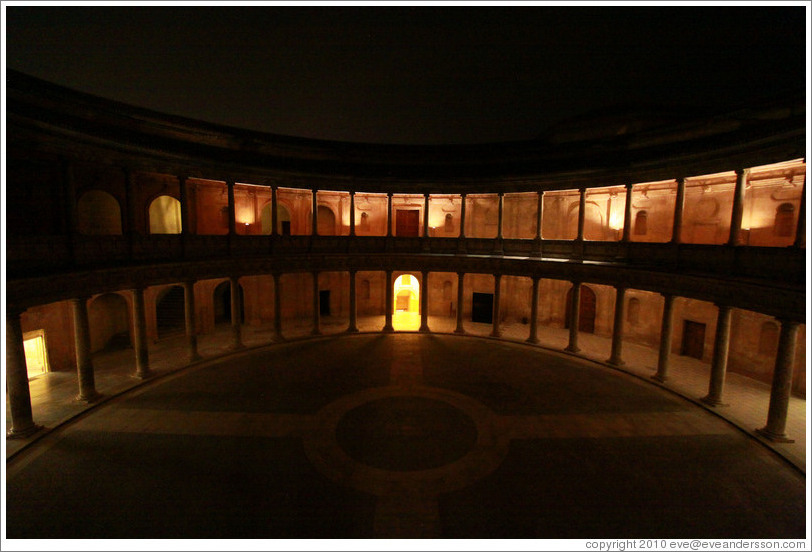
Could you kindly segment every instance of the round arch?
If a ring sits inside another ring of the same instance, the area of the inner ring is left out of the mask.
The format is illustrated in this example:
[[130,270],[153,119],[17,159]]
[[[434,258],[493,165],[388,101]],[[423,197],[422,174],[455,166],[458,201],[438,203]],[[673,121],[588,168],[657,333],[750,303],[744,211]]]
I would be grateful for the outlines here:
[[121,209],[118,200],[108,192],[94,189],[84,192],[76,203],[77,231],[84,235],[122,235]]
[[181,207],[180,203],[176,198],[166,195],[160,195],[151,202],[149,208],[149,226],[150,234],[181,234]]

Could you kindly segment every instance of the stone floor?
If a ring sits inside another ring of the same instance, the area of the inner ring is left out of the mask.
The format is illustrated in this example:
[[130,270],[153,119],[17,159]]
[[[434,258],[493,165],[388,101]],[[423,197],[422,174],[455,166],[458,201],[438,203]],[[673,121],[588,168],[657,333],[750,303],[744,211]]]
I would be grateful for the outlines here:
[[[752,430],[765,426],[769,401],[769,385],[734,373],[727,373],[724,398],[727,406],[711,408],[697,401],[708,391],[709,365],[692,358],[672,354],[669,381],[660,385],[649,378],[656,372],[657,350],[626,341],[623,347],[624,365],[621,370],[644,378],[653,385],[659,385],[695,402],[731,422],[777,452],[805,473],[807,433],[806,401],[796,397],[791,398],[786,431],[794,443],[776,443],[763,439]],[[35,378],[29,381],[35,421],[47,429],[29,439],[6,440],[6,458],[33,443],[49,430],[93,407],[73,400],[78,390],[75,373],[53,372]],[[130,376],[134,371],[134,354],[132,349],[94,355],[97,389],[108,399],[142,383]],[[163,375],[188,366],[184,336],[178,335],[150,344],[150,363],[156,374]],[[212,333],[199,336],[199,350],[204,359],[213,359],[230,353],[231,331],[229,325],[220,326]],[[610,355],[611,339],[592,334],[580,333],[579,340],[581,351],[577,357],[603,363]],[[540,325],[538,332],[539,347],[561,352],[568,343],[568,330]],[[250,348],[274,343],[273,325],[245,325],[243,329],[243,342]],[[286,339],[311,338],[312,322],[304,320],[296,322],[287,322],[283,330]],[[517,323],[502,324],[502,339],[523,342],[529,336],[529,326]],[[397,312],[392,323],[397,331],[417,331],[420,321],[417,315]],[[454,318],[431,316],[429,320],[430,330],[440,333],[452,333],[457,325]],[[360,332],[378,332],[384,325],[384,316],[362,316],[357,320]],[[320,328],[325,335],[341,334],[349,324],[346,319],[325,318]],[[464,322],[467,334],[486,337],[492,332],[492,325]],[[7,407],[7,429],[11,426]]]
[[[703,407],[643,378],[560,352],[512,342],[460,336],[415,334],[330,336],[250,349],[227,356],[228,330],[201,337],[201,352],[209,358],[184,370],[170,339],[151,348],[153,365],[161,374],[125,394],[114,395],[136,382],[128,379],[130,351],[98,356],[99,388],[109,399],[82,416],[82,407],[67,400],[68,382],[49,377],[33,383],[36,419],[52,427],[72,415],[79,417],[42,435],[7,461],[7,534],[9,538],[587,538],[805,538],[805,475],[759,441]],[[246,330],[245,343],[255,345],[272,336],[263,327]],[[740,384],[729,378],[730,413]],[[62,395],[63,409],[41,405]],[[675,370],[675,381],[689,380],[682,368]],[[324,331],[341,328],[325,321]],[[627,360],[637,359],[631,346]]]

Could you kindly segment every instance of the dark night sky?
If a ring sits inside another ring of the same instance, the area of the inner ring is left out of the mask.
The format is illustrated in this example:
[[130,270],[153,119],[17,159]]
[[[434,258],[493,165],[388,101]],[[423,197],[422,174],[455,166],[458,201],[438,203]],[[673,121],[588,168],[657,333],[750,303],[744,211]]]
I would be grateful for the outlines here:
[[336,140],[399,143],[470,143],[532,138],[542,134],[548,126],[588,111],[626,104],[702,107],[722,111],[756,99],[781,96],[804,88],[805,79],[805,7],[612,7],[523,5],[518,7],[402,7],[390,6],[338,7],[268,7],[7,7],[7,67],[69,87],[152,109],[212,122],[281,134]]

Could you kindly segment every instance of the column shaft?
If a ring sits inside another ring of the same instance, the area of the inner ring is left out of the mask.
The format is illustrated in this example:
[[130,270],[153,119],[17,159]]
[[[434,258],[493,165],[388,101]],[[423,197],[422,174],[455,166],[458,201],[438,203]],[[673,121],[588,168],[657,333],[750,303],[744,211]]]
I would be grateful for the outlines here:
[[677,192],[675,201],[674,218],[673,222],[671,243],[676,244],[681,243],[681,237],[683,221],[684,203],[686,185],[686,181],[684,177],[677,178]]
[[766,426],[757,432],[772,440],[783,442],[794,442],[786,436],[786,424],[792,385],[793,370],[795,361],[796,338],[798,327],[798,322],[782,320],[781,325],[781,330],[775,364],[769,404],[768,417]]
[[793,246],[797,248],[801,248],[805,246],[806,237],[805,235],[806,202],[805,198],[806,194],[806,187],[804,181],[802,192],[796,229],[796,235]]
[[198,351],[197,340],[197,332],[196,327],[194,285],[194,281],[183,281],[184,293],[185,329],[186,333],[189,357],[190,361],[195,361],[201,358]]
[[544,191],[538,191],[537,194],[537,223],[536,234],[535,239],[539,241],[542,239],[542,233],[543,211],[543,197]]
[[189,232],[189,210],[187,189],[185,176],[182,175],[178,177],[181,220],[181,246],[182,254],[185,258],[187,247],[187,239]]
[[424,194],[423,225],[423,237],[428,239],[429,235],[429,194]]
[[273,273],[274,285],[274,326],[276,338],[279,342],[285,340],[282,333],[281,302],[281,275],[278,273]]
[[34,423],[33,419],[30,393],[20,317],[18,312],[11,312],[7,308],[6,319],[6,386],[11,423],[11,427],[6,434],[11,438],[22,438],[30,436],[41,428]]
[[580,307],[580,296],[581,282],[573,282],[572,292],[571,292],[569,309],[570,311],[569,343],[565,350],[572,353],[576,353],[580,351],[578,344],[579,315]]
[[393,224],[393,210],[392,205],[393,195],[391,192],[387,194],[387,232],[386,237],[393,237],[393,232],[392,228]]
[[228,217],[228,233],[230,237],[234,236],[236,233],[236,222],[235,199],[235,182],[232,180],[227,180]]
[[625,187],[626,191],[626,199],[624,215],[624,224],[622,237],[622,241],[625,243],[631,242],[632,220],[632,185],[628,183]]
[[420,293],[421,324],[419,330],[422,333],[428,333],[430,330],[428,324],[428,297],[429,293],[428,282],[429,275],[428,271],[422,271],[422,288]]
[[585,210],[586,200],[586,191],[583,187],[578,191],[580,192],[579,203],[578,228],[577,241],[583,241],[584,237]]
[[392,270],[385,271],[385,283],[386,287],[385,292],[385,324],[383,330],[385,332],[390,333],[394,331],[392,323],[393,313],[393,293]]
[[350,227],[350,231],[349,235],[353,238],[356,234],[355,229],[355,192],[351,190],[350,195],[350,216],[349,221]]
[[494,274],[494,291],[493,314],[493,326],[491,336],[494,337],[501,337],[500,318],[500,308],[501,286],[501,274]]
[[709,390],[707,395],[700,400],[705,403],[711,406],[718,406],[723,405],[723,395],[728,356],[729,352],[730,328],[732,309],[726,305],[719,305],[718,308],[717,324],[709,385]]
[[317,203],[317,190],[313,189],[312,192],[312,207],[311,230],[311,236],[318,236],[318,226]]
[[347,331],[351,333],[355,333],[359,331],[357,325],[357,305],[356,282],[356,271],[352,270],[349,273],[349,326]]
[[313,326],[312,335],[321,335],[320,324],[320,304],[319,281],[319,272],[312,272],[312,279],[313,301]]
[[734,192],[734,196],[731,219],[730,231],[728,245],[732,246],[739,245],[742,222],[743,217],[744,203],[747,179],[749,174],[749,169],[740,169],[736,171],[737,178]]
[[144,301],[144,292],[143,288],[136,288],[132,290],[133,296],[133,316],[134,322],[133,327],[136,368],[135,377],[142,379],[148,378],[153,375],[149,365],[149,359],[146,329],[146,315]]
[[125,184],[125,217],[126,227],[124,230],[127,242],[128,257],[132,259],[134,253],[136,236],[135,209],[135,186],[133,172],[124,168]]
[[279,235],[279,231],[278,227],[279,223],[278,218],[278,188],[275,186],[271,186],[271,192],[272,196],[271,209],[272,210],[271,217],[272,228],[271,231],[271,235],[275,237]]
[[621,366],[625,363],[622,359],[623,327],[625,315],[625,298],[626,288],[619,285],[616,289],[616,298],[613,329],[611,353],[607,363],[617,366]]
[[92,402],[100,397],[95,388],[94,368],[91,357],[90,332],[87,305],[87,296],[71,300],[73,315],[75,348],[79,393],[75,399],[79,401]]
[[466,237],[465,233],[466,211],[466,194],[462,193],[461,196],[461,204],[460,225],[460,229],[459,236],[462,240]]
[[497,229],[498,227],[497,239],[502,240],[503,238],[503,222],[504,200],[504,193],[500,192],[498,195],[498,220]]
[[667,380],[670,356],[670,352],[673,333],[673,309],[675,300],[675,296],[670,294],[664,294],[664,303],[661,327],[661,333],[660,337],[657,373],[651,378],[664,383]]
[[540,277],[533,277],[531,306],[530,325],[529,336],[526,342],[533,343],[537,343],[539,342],[537,334],[538,320],[538,306]]
[[464,279],[464,273],[458,272],[458,279],[457,301],[456,310],[456,326],[454,333],[462,334],[465,333],[463,323]]
[[242,305],[238,278],[233,276],[229,278],[230,287],[231,305],[232,344],[231,346],[234,350],[245,347],[241,340],[241,329]]

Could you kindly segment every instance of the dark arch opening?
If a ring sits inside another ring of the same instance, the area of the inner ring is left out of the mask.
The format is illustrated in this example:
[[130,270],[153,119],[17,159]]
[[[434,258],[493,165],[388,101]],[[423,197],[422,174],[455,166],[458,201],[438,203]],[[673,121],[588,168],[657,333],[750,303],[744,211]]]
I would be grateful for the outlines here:
[[[213,294],[214,312],[214,319],[215,325],[223,323],[231,324],[231,302],[230,281],[224,281],[216,287]],[[244,291],[242,286],[238,285],[239,300],[242,308],[240,310],[240,322],[242,325],[245,321],[245,310]]]
[[[586,285],[582,285],[581,289],[579,315],[579,332],[594,333],[595,328],[596,308],[596,296],[593,290]],[[571,303],[572,293],[572,287],[566,294],[565,314],[566,312],[565,324],[565,328],[569,328],[571,315],[569,307]]]
[[179,286],[174,286],[162,291],[156,302],[156,316],[158,339],[173,335],[176,335],[185,331],[185,296],[183,287]]

